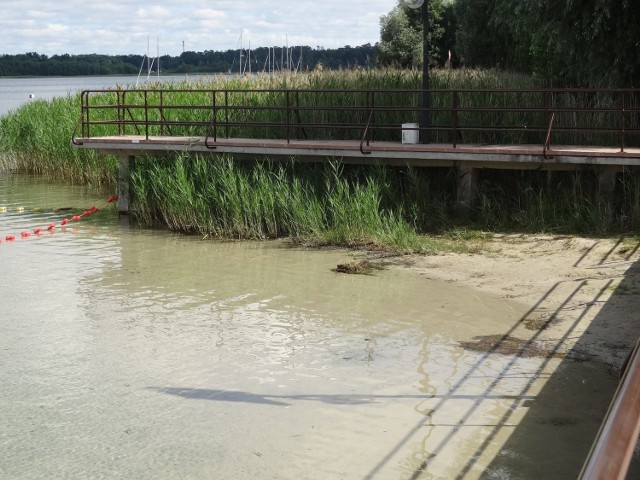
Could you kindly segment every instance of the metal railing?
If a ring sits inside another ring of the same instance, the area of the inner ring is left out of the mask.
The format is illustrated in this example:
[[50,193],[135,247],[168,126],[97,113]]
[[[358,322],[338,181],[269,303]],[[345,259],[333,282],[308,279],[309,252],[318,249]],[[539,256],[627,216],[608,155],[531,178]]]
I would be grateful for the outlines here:
[[[360,142],[362,150],[373,141],[400,141],[402,129],[423,130],[406,124],[420,124],[422,90],[393,90],[371,89],[356,90],[300,89],[210,90],[133,89],[129,90],[88,90],[81,93],[81,117],[73,139],[93,137],[141,135],[148,139],[155,136],[172,136],[205,137],[207,145],[212,147],[227,138],[246,138],[292,140],[348,140]],[[640,146],[640,89],[486,89],[429,90],[430,99],[428,135],[431,143],[451,144],[453,148],[461,144],[541,145],[544,156],[555,145],[605,146],[618,148],[622,152],[629,146]]]
[[625,480],[628,470],[640,432],[640,340],[627,360],[619,386],[595,440],[586,462],[579,476],[579,480]]

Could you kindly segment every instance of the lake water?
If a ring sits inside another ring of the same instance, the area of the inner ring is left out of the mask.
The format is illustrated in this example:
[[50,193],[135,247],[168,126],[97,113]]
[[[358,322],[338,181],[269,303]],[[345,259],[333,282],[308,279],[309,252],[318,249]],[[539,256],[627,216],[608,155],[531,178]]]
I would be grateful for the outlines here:
[[[111,208],[62,229],[59,221],[92,206],[107,207],[104,198],[87,188],[56,185],[41,179],[0,173],[0,370],[3,382],[0,398],[0,479],[246,479],[567,479],[576,477],[617,383],[604,364],[544,358],[523,358],[465,350],[460,343],[482,335],[500,335],[514,328],[531,306],[426,279],[398,265],[369,276],[342,276],[331,269],[355,257],[350,251],[297,249],[282,242],[216,242],[121,224]],[[0,78],[0,116],[35,98],[48,99],[84,90],[136,84],[137,77],[76,77],[68,78]],[[46,233],[21,238],[41,226]],[[51,222],[59,225],[51,232],[45,230]],[[185,80],[180,75],[162,80]]]
[[[551,358],[528,358],[467,350],[459,344],[480,335],[503,335],[518,323],[531,306],[425,278],[404,266],[392,266],[367,277],[334,273],[335,265],[353,260],[355,254],[342,249],[310,250],[276,242],[217,242],[122,224],[104,198],[85,188],[53,184],[38,178],[0,174],[0,467],[1,480],[70,479],[321,479],[575,479],[617,383],[604,365]],[[95,205],[103,211],[62,228],[61,220]],[[19,234],[45,226],[45,232],[24,238]]]
[[[74,94],[82,90],[110,88],[120,85],[134,87],[138,81],[141,88],[144,84],[146,77],[128,76],[88,76],[84,77],[30,77],[24,78],[0,77],[0,116],[5,115],[9,112],[34,99],[42,99],[49,100],[55,97],[63,97]],[[150,77],[150,81],[170,82],[183,81],[187,79],[194,81],[208,77],[199,75],[195,76],[174,75],[170,76]]]

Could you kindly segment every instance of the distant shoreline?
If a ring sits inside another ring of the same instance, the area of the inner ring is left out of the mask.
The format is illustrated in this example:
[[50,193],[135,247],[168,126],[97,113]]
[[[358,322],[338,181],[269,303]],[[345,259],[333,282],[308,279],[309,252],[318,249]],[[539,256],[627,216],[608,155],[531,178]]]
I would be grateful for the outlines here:
[[[0,55],[0,77],[101,76],[146,74],[151,68],[144,64],[148,59],[147,55],[141,54],[116,55],[88,54],[75,55],[65,54],[49,56],[30,51],[30,53],[10,55],[6,54]],[[357,47],[346,46],[334,49],[317,49],[306,46],[276,47],[261,47],[250,50],[241,58],[246,58],[243,71],[247,72],[274,71],[300,71],[313,70],[321,66],[325,69],[347,69],[359,67],[369,68],[376,65],[377,45],[365,44]],[[226,74],[230,72],[239,72],[239,57],[249,49],[237,50],[195,52],[189,50],[177,56],[163,55],[152,59],[151,67],[157,70],[158,60],[162,75],[199,74]]]

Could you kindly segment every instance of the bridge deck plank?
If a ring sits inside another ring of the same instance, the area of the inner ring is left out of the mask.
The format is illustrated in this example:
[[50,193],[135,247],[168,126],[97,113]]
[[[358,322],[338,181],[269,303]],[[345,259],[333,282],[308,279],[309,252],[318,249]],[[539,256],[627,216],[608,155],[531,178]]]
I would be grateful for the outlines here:
[[444,166],[459,162],[490,168],[515,168],[547,167],[572,169],[582,165],[625,166],[640,165],[640,148],[632,147],[622,151],[617,147],[571,146],[553,146],[544,153],[542,145],[497,145],[463,144],[455,146],[448,144],[405,144],[398,142],[372,142],[362,145],[365,155],[360,151],[361,145],[357,140],[300,140],[231,138],[179,137],[109,136],[74,139],[78,147],[96,149],[104,153],[125,153],[131,155],[176,151],[248,154],[252,155],[309,157],[304,159],[335,157],[344,158],[353,163],[371,163],[373,159],[387,160],[391,163],[408,163],[425,166]]

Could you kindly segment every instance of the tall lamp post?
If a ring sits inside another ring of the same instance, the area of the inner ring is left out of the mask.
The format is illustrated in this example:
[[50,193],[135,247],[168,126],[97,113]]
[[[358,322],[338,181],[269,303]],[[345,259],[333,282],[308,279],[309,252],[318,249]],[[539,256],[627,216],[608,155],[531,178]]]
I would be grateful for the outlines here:
[[429,35],[429,27],[428,0],[403,0],[408,7],[415,9],[421,8],[421,14],[423,26],[423,52],[422,75],[422,117],[420,133],[420,143],[424,144],[429,143],[429,135],[430,119],[429,110],[430,106],[429,93],[429,43],[428,39]]

